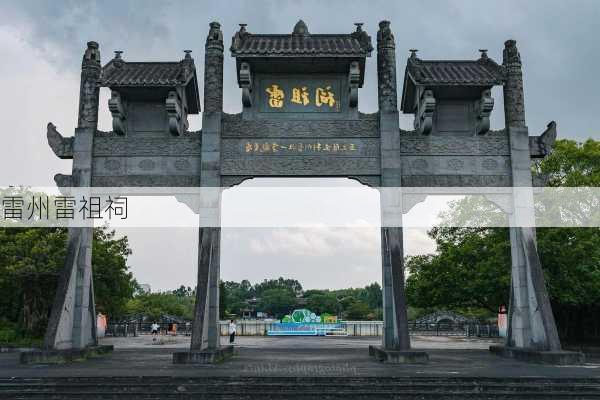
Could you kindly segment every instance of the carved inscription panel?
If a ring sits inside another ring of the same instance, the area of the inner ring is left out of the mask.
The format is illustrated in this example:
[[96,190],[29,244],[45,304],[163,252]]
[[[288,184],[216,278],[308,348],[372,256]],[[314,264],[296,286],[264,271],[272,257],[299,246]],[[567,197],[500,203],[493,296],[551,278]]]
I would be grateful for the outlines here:
[[378,133],[376,116],[363,116],[358,120],[299,120],[295,119],[281,120],[259,120],[247,121],[236,115],[225,115],[223,123],[223,132],[221,142],[221,175],[228,176],[248,175],[253,176],[327,176],[380,175],[380,142]]

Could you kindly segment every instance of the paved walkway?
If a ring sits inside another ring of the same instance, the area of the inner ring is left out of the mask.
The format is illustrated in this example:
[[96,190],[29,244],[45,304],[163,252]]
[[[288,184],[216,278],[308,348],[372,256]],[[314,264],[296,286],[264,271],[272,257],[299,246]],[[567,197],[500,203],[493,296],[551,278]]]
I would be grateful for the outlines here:
[[[351,348],[362,347],[366,348],[370,345],[378,345],[382,342],[380,337],[356,337],[352,336],[328,337],[296,336],[238,336],[235,340],[236,345],[245,348],[280,348],[287,349],[310,348]],[[102,339],[101,344],[111,344],[117,349],[137,349],[158,348],[181,349],[189,348],[190,342],[190,336],[159,336],[156,341],[151,335],[141,335],[137,337],[119,337]],[[418,349],[488,349],[490,345],[500,343],[499,339],[484,339],[460,337],[432,336],[411,336],[412,347]],[[221,337],[221,344],[228,344],[229,337]]]
[[600,377],[600,364],[591,363],[583,366],[548,366],[531,364],[497,357],[486,350],[489,342],[452,338],[414,337],[415,347],[426,349],[430,356],[430,363],[421,365],[390,365],[377,362],[368,356],[368,344],[379,343],[379,338],[343,337],[290,337],[280,338],[258,337],[241,337],[236,340],[236,355],[232,360],[218,365],[172,365],[172,349],[185,347],[188,339],[180,337],[162,345],[147,344],[153,340],[149,337],[141,337],[131,342],[120,339],[109,339],[117,346],[113,354],[81,362],[61,365],[19,365],[17,353],[0,354],[0,377],[50,377],[73,376],[170,376],[189,377],[212,376],[412,376],[455,377],[547,377],[551,378]]

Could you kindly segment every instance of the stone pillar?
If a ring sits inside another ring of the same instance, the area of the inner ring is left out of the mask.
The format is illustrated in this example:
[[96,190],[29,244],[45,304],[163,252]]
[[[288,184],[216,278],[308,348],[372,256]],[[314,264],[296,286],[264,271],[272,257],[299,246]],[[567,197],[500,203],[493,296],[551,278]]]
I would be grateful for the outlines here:
[[[202,148],[201,185],[204,189],[200,220],[197,301],[194,328],[192,336],[192,350],[208,349],[213,350],[219,348],[219,293],[220,259],[219,255],[220,241],[220,228],[215,226],[220,222],[218,216],[220,209],[220,148],[221,120],[223,109],[223,37],[219,22],[211,22],[205,48],[204,97],[203,123],[202,130]],[[204,214],[213,209],[217,214],[216,219],[209,223]],[[207,207],[206,199],[212,204]]]
[[[44,348],[53,350],[80,349],[97,344],[96,333],[96,320],[92,279],[92,251],[93,229],[90,222],[90,227],[69,227],[67,254],[64,268],[60,276],[56,294],[44,341]],[[72,169],[73,187],[91,187],[92,167],[92,155],[93,139],[98,123],[99,81],[101,70],[99,46],[97,42],[88,42],[82,61],[78,121],[73,144],[73,165]]]
[[505,69],[506,79],[503,89],[505,120],[506,127],[517,127],[522,128],[526,127],[525,118],[522,67],[520,56],[516,44],[516,40],[506,40],[503,55],[503,65]]
[[[513,213],[509,216],[512,266],[511,271],[511,287],[507,338],[505,348],[493,350],[508,355],[524,359],[539,358],[543,352],[559,352],[561,347],[550,303],[536,246],[535,227],[535,218],[528,131],[525,120],[522,72],[520,56],[514,40],[510,40],[505,43],[503,55],[503,63],[506,73],[504,89],[505,124],[509,136],[513,185]],[[577,361],[580,357],[576,354],[573,360]],[[550,361],[556,361],[553,357]]]
[[220,229],[212,227],[199,227],[198,273],[198,279],[196,291],[196,303],[193,327],[191,341],[191,351],[197,351],[202,350],[208,347],[208,336],[209,332],[208,325],[210,313],[208,306],[210,267],[214,264],[216,259],[218,264],[219,255]]
[[[406,351],[410,349],[404,285],[403,244],[401,195],[399,191],[401,184],[401,172],[399,122],[399,115],[397,105],[395,42],[389,21],[380,21],[377,37],[378,99],[379,107],[379,126],[381,138],[381,191],[382,225],[381,233],[382,257],[382,281],[384,316],[384,322],[382,344],[382,350]],[[391,361],[388,356],[387,361]]]

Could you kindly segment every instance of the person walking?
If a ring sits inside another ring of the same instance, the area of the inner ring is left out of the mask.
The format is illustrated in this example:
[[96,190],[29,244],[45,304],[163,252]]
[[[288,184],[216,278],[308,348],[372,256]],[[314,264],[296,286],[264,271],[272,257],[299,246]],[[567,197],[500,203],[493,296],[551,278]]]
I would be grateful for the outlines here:
[[151,326],[152,335],[153,339],[153,341],[156,341],[159,331],[159,326],[155,320],[154,322]]
[[233,319],[231,319],[230,322],[229,327],[229,331],[230,339],[229,341],[230,343],[234,343],[236,332],[236,325]]

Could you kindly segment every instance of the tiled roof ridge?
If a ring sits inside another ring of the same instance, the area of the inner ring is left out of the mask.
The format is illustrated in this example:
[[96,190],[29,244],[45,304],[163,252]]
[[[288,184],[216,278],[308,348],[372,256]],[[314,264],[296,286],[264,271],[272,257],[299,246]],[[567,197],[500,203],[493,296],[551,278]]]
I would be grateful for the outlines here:
[[480,84],[484,85],[501,83],[504,79],[503,67],[487,56],[474,60],[423,60],[413,55],[408,59],[407,66],[407,70],[411,77],[418,83],[447,84]]
[[124,61],[119,55],[110,61],[102,68],[101,83],[107,86],[149,86],[153,85],[164,86],[175,86],[188,83],[194,76],[195,67],[192,57],[187,57],[178,61]]
[[296,25],[292,34],[254,34],[246,31],[246,24],[240,24],[240,30],[234,35],[230,49],[233,56],[244,55],[316,55],[354,55],[363,57],[369,55],[373,49],[370,38],[362,28],[362,23],[354,24],[357,26],[356,31],[349,33],[334,34],[330,33],[318,34],[311,34],[308,30],[305,23],[300,20]]

